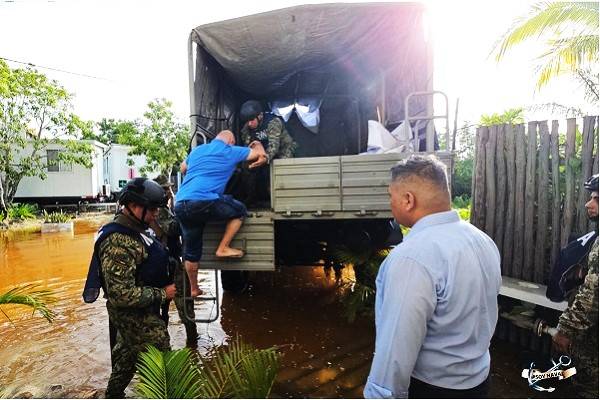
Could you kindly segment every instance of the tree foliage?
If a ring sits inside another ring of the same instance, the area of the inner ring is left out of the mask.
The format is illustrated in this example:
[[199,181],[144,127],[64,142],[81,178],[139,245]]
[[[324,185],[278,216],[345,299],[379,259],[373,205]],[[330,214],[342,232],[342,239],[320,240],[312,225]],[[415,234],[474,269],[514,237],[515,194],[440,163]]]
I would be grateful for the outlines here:
[[[583,74],[592,81],[583,79],[584,84],[592,83],[597,88],[598,82],[598,73],[587,75],[584,71],[597,70],[598,62],[598,44],[599,10],[598,2],[543,2],[533,5],[528,15],[518,18],[496,46],[495,51],[497,61],[501,60],[510,49],[532,38],[548,37],[546,48],[538,57],[538,78],[537,85],[538,89],[545,85],[553,78],[566,72],[580,78]],[[595,93],[597,102],[597,89],[590,93]],[[590,94],[588,86],[586,90]]]
[[146,165],[140,169],[141,174],[145,174],[151,171],[158,171],[162,174],[169,176],[173,168],[185,159],[188,143],[188,127],[177,120],[171,108],[173,103],[165,99],[156,99],[148,104],[148,110],[144,115],[144,120],[140,124],[140,129],[135,129],[131,126],[121,125],[122,129],[118,132],[119,143],[131,145],[132,149],[128,155],[146,155]]
[[513,109],[508,109],[501,113],[485,114],[481,116],[480,121],[480,126],[488,126],[506,124],[519,124],[524,123],[524,115],[523,117],[524,109],[522,108],[511,108]]
[[[71,111],[72,96],[57,82],[49,79],[44,75],[31,68],[21,69],[13,69],[0,59],[0,207],[5,209],[10,205],[22,178],[33,176],[45,179],[47,175],[47,167],[53,163],[78,164],[92,167],[92,148],[89,144],[75,140],[85,132],[90,132],[93,123],[82,120]],[[57,144],[62,149],[55,160],[48,161],[44,149],[50,144]]]
[[96,140],[104,144],[125,144],[129,138],[138,136],[141,128],[138,121],[119,120],[103,118],[100,122],[97,123],[98,132],[89,131],[82,137],[85,139]]

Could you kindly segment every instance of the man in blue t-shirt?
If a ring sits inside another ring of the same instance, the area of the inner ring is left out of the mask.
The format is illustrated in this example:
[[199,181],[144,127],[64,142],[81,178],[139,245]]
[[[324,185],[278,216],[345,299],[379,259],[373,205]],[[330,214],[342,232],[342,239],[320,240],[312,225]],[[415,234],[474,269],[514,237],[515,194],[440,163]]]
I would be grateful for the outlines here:
[[238,258],[244,255],[242,250],[231,248],[230,243],[240,228],[246,213],[246,205],[223,193],[227,183],[239,162],[252,161],[249,168],[254,168],[265,164],[267,160],[264,148],[259,141],[252,142],[248,147],[235,146],[235,137],[231,131],[221,131],[210,144],[201,145],[193,149],[181,166],[181,171],[185,176],[177,194],[174,211],[181,227],[184,245],[184,258],[185,266],[190,282],[192,298],[198,296],[202,293],[198,286],[197,276],[199,263],[202,253],[202,239],[204,227],[208,221],[219,220],[227,221],[223,237],[216,251],[216,257],[229,257]]

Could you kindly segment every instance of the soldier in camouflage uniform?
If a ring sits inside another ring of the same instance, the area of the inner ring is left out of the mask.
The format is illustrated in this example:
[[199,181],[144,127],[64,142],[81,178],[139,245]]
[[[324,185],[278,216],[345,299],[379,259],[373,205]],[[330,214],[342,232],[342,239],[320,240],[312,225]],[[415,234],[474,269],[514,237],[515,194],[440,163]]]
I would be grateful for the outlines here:
[[[160,207],[156,220],[156,224],[151,226],[163,244],[169,248],[170,258],[171,273],[174,277],[177,293],[174,300],[178,314],[186,332],[186,346],[192,348],[196,348],[198,341],[198,335],[196,323],[195,324],[194,302],[190,295],[190,282],[181,260],[181,233],[179,225],[172,211],[174,197],[170,182],[165,175],[159,175],[154,179],[165,191],[167,198],[167,203],[164,207]],[[184,301],[184,292],[188,300]],[[168,313],[165,320],[168,325]]]
[[269,165],[273,159],[288,158],[292,158],[297,145],[287,131],[281,118],[271,113],[265,113],[260,102],[253,100],[249,100],[242,105],[240,111],[240,118],[243,125],[241,132],[242,145],[250,146],[254,141],[259,141],[264,147],[267,157],[267,161],[266,165],[252,170],[245,168],[242,172],[243,175],[242,180],[246,185],[246,194],[250,197],[244,202],[251,203],[256,200],[270,200],[270,176]]
[[170,350],[169,337],[166,325],[159,315],[160,305],[174,297],[176,289],[174,284],[161,285],[168,280],[168,255],[162,246],[145,234],[148,225],[153,222],[158,212],[158,206],[164,203],[164,192],[158,184],[145,178],[137,178],[129,181],[120,198],[120,202],[125,208],[113,221],[120,226],[121,232],[113,232],[100,242],[98,248],[103,286],[107,299],[107,307],[110,323],[116,331],[116,343],[111,353],[112,359],[112,370],[106,392],[106,398],[123,398],[125,389],[135,374],[138,354],[151,344],[163,351]]
[[[553,337],[554,347],[561,353],[570,355],[577,370],[577,374],[573,376],[574,395],[583,398],[598,398],[599,373],[598,364],[598,344],[599,328],[598,321],[599,257],[598,238],[597,237],[588,256],[588,271],[583,284],[579,288],[573,301],[560,317],[557,334]],[[590,218],[598,222],[598,175],[595,175],[585,183],[585,188],[591,191],[591,197],[586,206]]]
[[267,156],[267,164],[277,158],[290,158],[294,156],[294,152],[297,145],[287,131],[284,124],[283,120],[273,114],[264,112],[260,103],[254,100],[251,100],[244,103],[240,110],[240,118],[243,124],[241,132],[242,145],[248,146],[254,141],[260,141],[265,149]]

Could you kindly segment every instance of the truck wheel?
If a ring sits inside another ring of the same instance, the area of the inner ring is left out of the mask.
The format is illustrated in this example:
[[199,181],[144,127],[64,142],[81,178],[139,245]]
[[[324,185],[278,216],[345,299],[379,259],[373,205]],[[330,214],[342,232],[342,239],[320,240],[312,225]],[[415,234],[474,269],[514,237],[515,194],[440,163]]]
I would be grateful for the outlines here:
[[248,284],[248,271],[237,271],[221,270],[221,281],[223,290],[227,292],[234,293],[241,293],[247,288]]

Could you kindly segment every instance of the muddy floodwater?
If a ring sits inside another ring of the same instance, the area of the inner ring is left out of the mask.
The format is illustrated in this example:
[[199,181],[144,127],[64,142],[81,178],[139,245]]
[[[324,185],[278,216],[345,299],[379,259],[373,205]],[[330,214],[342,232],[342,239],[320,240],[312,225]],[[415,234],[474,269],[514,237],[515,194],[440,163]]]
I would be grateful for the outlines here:
[[[14,395],[28,393],[36,397],[85,397],[102,395],[110,372],[110,361],[107,320],[104,299],[92,304],[82,303],[81,294],[98,224],[77,222],[74,233],[0,235],[0,293],[15,285],[31,283],[53,290],[59,301],[51,306],[58,316],[51,324],[22,307],[2,306],[0,314],[0,386]],[[349,324],[343,316],[343,309],[339,301],[339,281],[325,273],[322,267],[294,267],[271,273],[257,273],[251,277],[251,287],[244,293],[236,296],[220,292],[220,311],[210,302],[203,305],[195,312],[204,318],[219,311],[219,318],[210,324],[198,323],[200,353],[215,344],[222,344],[239,334],[248,342],[260,348],[277,346],[283,355],[272,397],[359,398],[370,366],[374,344],[374,329],[372,320],[361,319]],[[519,350],[501,342],[494,342],[492,349],[492,397],[539,397],[520,376]],[[185,346],[185,332],[172,305],[169,329],[172,347],[176,349]],[[201,288],[210,293],[216,293],[213,272],[203,272]],[[344,269],[341,280],[352,278],[352,269]]]

